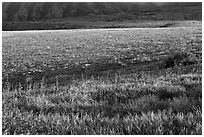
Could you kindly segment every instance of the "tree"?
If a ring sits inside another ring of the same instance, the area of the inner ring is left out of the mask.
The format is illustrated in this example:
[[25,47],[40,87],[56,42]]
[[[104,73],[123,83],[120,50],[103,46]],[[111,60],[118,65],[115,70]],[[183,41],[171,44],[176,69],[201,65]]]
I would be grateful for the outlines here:
[[51,9],[51,17],[54,18],[60,18],[64,15],[62,15],[63,11],[63,7],[58,3],[54,3]]
[[40,7],[38,14],[40,20],[46,19],[50,19],[51,17],[51,15],[50,15],[53,4],[52,2],[47,2],[43,3]]
[[63,8],[62,15],[62,17],[71,17],[73,14],[73,10],[72,12],[73,7],[73,3],[61,3]]
[[87,3],[79,2],[80,3],[76,3],[74,6],[74,11],[73,15],[76,16],[81,16],[88,15],[90,12],[89,5],[88,7]]
[[7,20],[7,15],[6,11],[9,4],[10,3],[7,3],[3,2],[2,5],[2,20],[5,21]]
[[100,13],[105,14],[106,13],[105,6],[106,5],[102,2],[95,2],[94,4],[96,11],[97,9],[97,14],[102,14]]
[[9,3],[6,10],[5,10],[7,17],[6,19],[9,21],[15,21],[17,19],[16,16],[17,13],[21,5],[21,3],[15,2],[11,2],[13,3]]
[[26,21],[28,17],[28,12],[26,7],[28,6],[28,3],[22,3],[20,7],[17,15],[19,15],[17,17],[19,21]]

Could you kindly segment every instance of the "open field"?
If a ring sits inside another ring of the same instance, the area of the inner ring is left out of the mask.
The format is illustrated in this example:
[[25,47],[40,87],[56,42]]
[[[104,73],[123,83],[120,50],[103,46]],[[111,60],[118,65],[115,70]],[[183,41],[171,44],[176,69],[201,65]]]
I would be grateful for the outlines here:
[[201,62],[201,45],[201,27],[176,27],[172,28],[154,28],[108,29],[98,29],[70,30],[48,31],[41,31],[3,32],[3,76],[10,76],[16,75],[24,78],[37,75],[49,77],[57,75],[63,75],[87,72],[89,72],[98,74],[99,72],[122,68],[127,68],[136,66],[137,70],[139,64],[147,62],[158,62],[165,58],[178,52],[187,52],[184,50],[191,50],[194,60],[198,59],[198,62]]
[[2,112],[2,133],[5,134],[113,134],[149,134],[202,134],[202,61],[202,33],[201,22],[197,21],[174,23],[174,27],[160,28],[128,28],[106,29],[60,30],[50,31],[18,31],[12,32],[8,31],[2,33],[2,69],[3,73]]
[[[91,29],[110,28],[156,28],[161,27],[159,28],[168,27],[173,27],[181,25],[182,27],[189,26],[189,24],[192,25],[192,21],[176,21],[172,20],[166,21],[167,20],[159,21],[152,21],[136,20],[132,20],[106,21],[98,19],[91,20],[90,17],[88,21],[88,19],[79,19],[81,18],[74,19],[70,18],[72,19],[67,18],[69,19],[54,20],[30,22],[27,21],[23,22],[3,22],[3,31],[14,31],[33,30],[52,30],[71,29]],[[197,26],[199,23],[197,24],[197,20],[196,23]]]

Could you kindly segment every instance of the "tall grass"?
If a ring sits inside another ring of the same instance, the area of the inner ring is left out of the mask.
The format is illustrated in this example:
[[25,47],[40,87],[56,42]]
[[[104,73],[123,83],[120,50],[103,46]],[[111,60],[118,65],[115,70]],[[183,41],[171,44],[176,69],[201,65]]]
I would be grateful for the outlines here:
[[[46,89],[47,88],[25,91],[16,91],[8,92],[4,89],[3,93],[2,134],[30,134],[34,135],[39,134],[53,135],[62,134],[62,135],[69,134],[90,134],[127,135],[132,134],[149,135],[156,134],[164,135],[187,134],[202,134],[202,113],[201,109],[202,105],[202,89],[199,82],[193,86],[175,81],[180,79],[181,76],[167,75],[162,78],[159,76],[144,74],[138,81],[136,76],[129,79],[119,75],[116,81],[91,79],[73,82],[69,87],[62,87]],[[54,92],[53,90],[58,90]]]

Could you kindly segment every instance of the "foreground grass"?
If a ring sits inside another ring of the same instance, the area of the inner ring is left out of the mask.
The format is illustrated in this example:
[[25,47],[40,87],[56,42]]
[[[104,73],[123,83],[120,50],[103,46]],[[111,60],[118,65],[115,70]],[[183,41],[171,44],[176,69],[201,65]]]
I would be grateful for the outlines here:
[[[3,114],[8,118],[3,118],[3,122],[8,123],[8,124],[3,125],[3,134],[34,134],[57,135],[59,134],[64,135],[74,134],[81,135],[89,135],[87,134],[95,135],[93,134],[103,135],[107,134],[108,135],[114,134],[123,135],[129,135],[134,134],[141,135],[146,134],[150,135],[159,134],[165,135],[166,134],[172,135],[179,134],[189,134],[193,135],[198,134],[202,134],[201,116],[201,112],[197,112],[196,114],[189,113],[185,115],[181,113],[176,115],[169,112],[164,111],[156,113],[150,112],[146,114],[142,114],[141,116],[135,115],[130,115],[121,119],[121,118],[117,117],[113,118],[106,118],[99,114],[91,116],[93,115],[84,114],[83,116],[79,116],[79,114],[65,115],[53,114],[55,115],[48,115],[41,114],[37,116],[29,113],[22,113],[18,112],[6,113]],[[14,122],[10,122],[11,118]]]
[[189,74],[185,75],[166,72],[165,77],[157,75],[144,74],[139,79],[137,73],[129,79],[119,75],[114,81],[110,81],[110,79],[102,80],[91,79],[73,82],[69,87],[61,87],[58,92],[53,88],[41,90],[34,90],[15,92],[3,92],[3,109],[2,130],[3,134],[55,134],[53,135],[62,134],[117,134],[121,135],[136,134],[144,134],[148,135],[157,134],[202,134],[202,92],[201,81],[197,80],[202,76],[199,74],[195,75]]

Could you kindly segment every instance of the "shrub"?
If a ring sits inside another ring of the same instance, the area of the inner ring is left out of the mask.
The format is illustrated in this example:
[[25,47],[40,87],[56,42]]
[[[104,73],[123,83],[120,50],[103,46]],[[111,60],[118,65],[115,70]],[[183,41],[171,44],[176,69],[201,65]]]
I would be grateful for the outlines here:
[[184,96],[185,94],[185,88],[179,85],[173,85],[170,83],[162,82],[162,83],[160,82],[155,85],[156,87],[155,93],[159,98],[160,100],[171,99],[172,101],[173,97],[175,97]]
[[185,66],[190,65],[195,63],[196,62],[192,60],[188,54],[189,53],[183,53],[178,52],[174,53],[170,56],[164,60],[164,68],[169,68],[173,67],[177,65],[178,66],[183,65]]
[[184,112],[184,113],[192,111],[191,110],[191,105],[189,99],[186,97],[182,97],[180,98],[174,98],[172,102],[171,101],[171,105],[170,105],[173,111],[173,112],[177,113],[180,112]]
[[191,83],[187,84],[182,85],[186,87],[186,94],[188,97],[192,97],[196,99],[201,98],[202,98],[202,85],[200,84],[196,84]]
[[68,103],[71,103],[72,98],[68,95],[54,95],[56,94],[53,95],[48,97],[48,101],[49,100],[54,104]]
[[125,89],[113,87],[112,88],[102,89],[104,88],[97,89],[97,91],[92,93],[91,96],[91,98],[98,102],[102,102],[106,103],[110,105],[122,103],[125,103],[129,101],[127,100],[134,99],[140,97],[140,92],[136,90],[130,89]]
[[121,104],[118,108],[119,111],[120,109],[120,112],[124,111],[122,112],[126,111],[126,113],[131,112],[129,113],[134,113],[141,114],[143,112],[154,111],[155,109],[155,104],[157,103],[158,99],[159,98],[153,95],[146,95],[142,97],[134,100],[130,100],[129,102],[125,104]]

